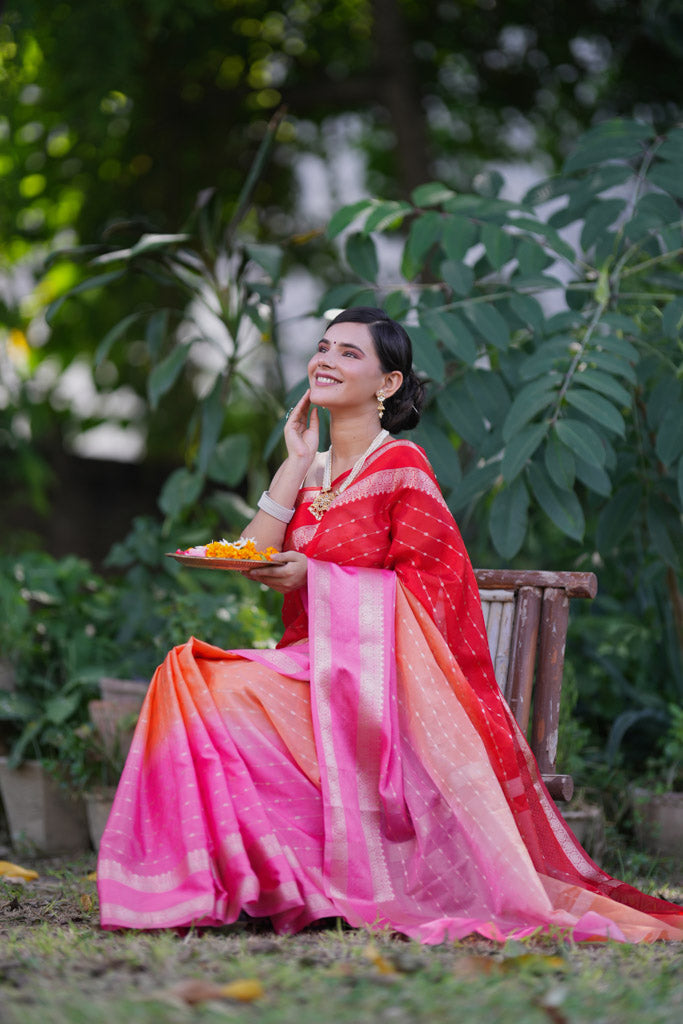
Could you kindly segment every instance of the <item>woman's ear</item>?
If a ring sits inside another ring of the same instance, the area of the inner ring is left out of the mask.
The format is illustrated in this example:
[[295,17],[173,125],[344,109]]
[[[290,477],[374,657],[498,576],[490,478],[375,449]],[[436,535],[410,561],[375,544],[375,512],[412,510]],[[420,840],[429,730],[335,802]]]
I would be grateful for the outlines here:
[[390,397],[399,390],[403,382],[403,375],[399,370],[385,374],[383,389],[386,399]]

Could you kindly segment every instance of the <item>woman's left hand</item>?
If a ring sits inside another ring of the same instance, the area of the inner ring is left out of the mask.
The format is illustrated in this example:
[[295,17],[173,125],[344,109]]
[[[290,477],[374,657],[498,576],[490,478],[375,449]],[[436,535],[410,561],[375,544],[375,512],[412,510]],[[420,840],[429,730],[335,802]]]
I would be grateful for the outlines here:
[[244,571],[243,575],[250,579],[260,582],[281,593],[286,594],[305,586],[307,578],[307,557],[301,553],[293,551],[286,551],[273,556],[272,560],[257,567]]

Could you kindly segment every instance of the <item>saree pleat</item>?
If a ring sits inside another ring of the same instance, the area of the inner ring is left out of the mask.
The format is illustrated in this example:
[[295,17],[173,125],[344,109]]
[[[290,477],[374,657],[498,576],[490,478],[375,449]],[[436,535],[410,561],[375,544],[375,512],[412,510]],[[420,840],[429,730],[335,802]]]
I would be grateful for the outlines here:
[[171,651],[153,678],[100,848],[98,879],[103,926],[147,928],[233,923],[242,910],[255,917],[270,917],[277,931],[292,932],[321,917],[340,916],[354,926],[391,928],[426,943],[441,942],[475,932],[496,940],[559,928],[575,940],[612,938],[622,942],[683,938],[681,909],[611,879],[582,850],[550,800],[533,759],[494,681],[471,566],[418,448],[392,442],[345,493],[346,512],[333,506],[320,529],[307,514],[312,494],[303,494],[288,542],[308,554],[308,587],[286,600],[284,645],[273,651],[226,651],[195,639]]

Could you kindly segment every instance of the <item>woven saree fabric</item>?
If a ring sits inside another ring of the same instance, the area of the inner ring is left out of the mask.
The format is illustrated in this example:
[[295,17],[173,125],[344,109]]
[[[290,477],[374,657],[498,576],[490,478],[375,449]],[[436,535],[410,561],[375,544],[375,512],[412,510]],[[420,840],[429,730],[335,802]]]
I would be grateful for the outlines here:
[[682,910],[610,878],[593,863],[569,831],[542,784],[533,757],[495,683],[474,574],[458,531],[422,450],[408,441],[388,441],[369,459],[360,475],[318,522],[309,511],[317,489],[302,489],[284,545],[308,555],[308,585],[284,600],[285,636],[275,651],[227,651],[195,639],[171,651],[152,681],[100,849],[98,880],[103,926],[144,928],[230,923],[241,913],[270,917],[277,931],[292,932],[321,917],[340,916],[355,926],[389,927],[427,943],[459,938],[474,932],[499,940],[558,927],[577,940],[603,938],[631,941],[683,938]]

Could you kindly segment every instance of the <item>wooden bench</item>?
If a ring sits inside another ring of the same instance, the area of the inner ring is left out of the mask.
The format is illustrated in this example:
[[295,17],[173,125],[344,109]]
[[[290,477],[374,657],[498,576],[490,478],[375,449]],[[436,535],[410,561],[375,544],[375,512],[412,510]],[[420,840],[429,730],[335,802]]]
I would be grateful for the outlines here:
[[496,679],[523,733],[527,736],[531,717],[529,742],[548,790],[554,799],[569,800],[573,793],[573,779],[569,775],[557,773],[556,766],[561,692],[570,598],[593,598],[597,592],[597,578],[593,573],[520,570],[492,570],[476,569],[475,574],[479,588]]

